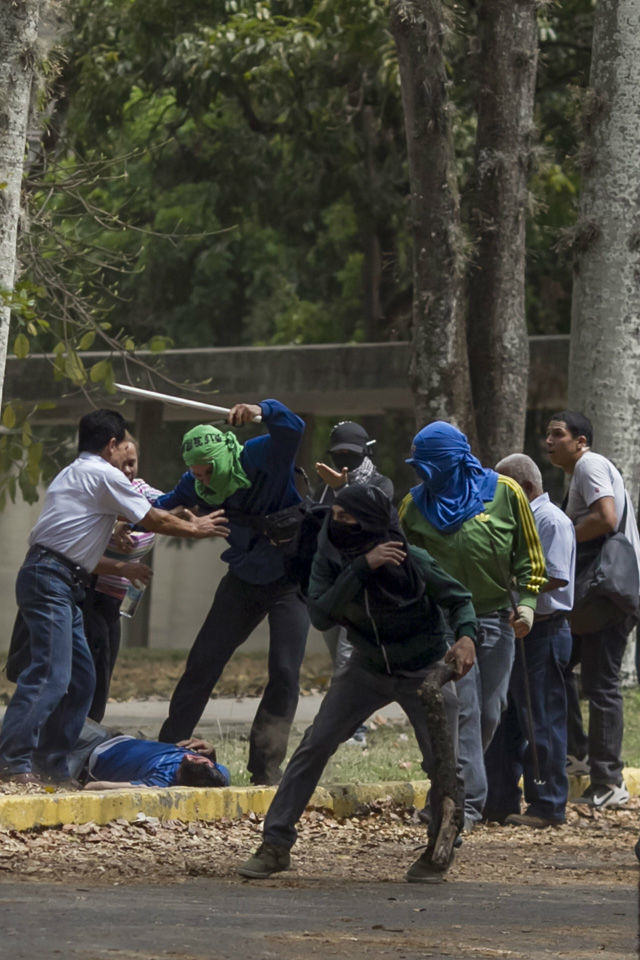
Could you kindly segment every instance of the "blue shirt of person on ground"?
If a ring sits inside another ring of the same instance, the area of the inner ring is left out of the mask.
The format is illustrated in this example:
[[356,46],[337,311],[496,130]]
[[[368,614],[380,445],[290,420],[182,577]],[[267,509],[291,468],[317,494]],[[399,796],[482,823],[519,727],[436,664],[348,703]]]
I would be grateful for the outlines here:
[[230,774],[226,767],[218,763],[209,755],[198,752],[193,748],[155,741],[140,740],[130,736],[118,736],[100,744],[93,750],[89,759],[88,768],[90,780],[124,785],[168,787],[173,785],[218,787],[230,785]]

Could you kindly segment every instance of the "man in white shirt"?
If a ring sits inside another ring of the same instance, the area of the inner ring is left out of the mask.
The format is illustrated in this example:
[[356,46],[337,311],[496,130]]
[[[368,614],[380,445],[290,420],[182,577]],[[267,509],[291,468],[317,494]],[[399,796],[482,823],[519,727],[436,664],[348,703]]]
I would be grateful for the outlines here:
[[[575,568],[576,540],[572,521],[544,494],[540,470],[532,459],[522,454],[513,454],[498,462],[495,470],[520,484],[530,503],[544,555],[548,579],[538,598],[532,629],[525,639],[525,663],[517,647],[509,688],[508,707],[485,757],[489,789],[485,813],[487,819],[500,821],[512,826],[547,827],[564,823],[568,790],[568,779],[566,771],[567,736],[567,703],[564,672],[571,656],[572,641],[567,616],[572,609]],[[526,686],[528,680],[534,733],[541,779],[535,779],[530,738]],[[520,812],[521,793],[517,782],[524,773],[525,813]]]
[[45,781],[61,783],[69,780],[68,755],[77,740],[91,704],[96,680],[93,663],[85,638],[79,602],[91,572],[102,572],[100,562],[118,515],[153,532],[181,537],[198,538],[227,535],[226,522],[220,510],[205,517],[184,520],[150,506],[146,498],[137,492],[120,469],[128,452],[127,424],[118,412],[98,409],[84,416],[79,423],[78,458],[56,476],[46,493],[43,510],[29,537],[30,549],[17,577],[16,594],[20,610],[30,633],[30,662],[20,675],[0,732],[0,778],[28,783]]
[[[546,430],[546,445],[551,463],[561,468],[571,478],[566,504],[566,513],[574,524],[578,546],[577,569],[578,573],[593,561],[607,536],[616,531],[623,532],[633,546],[640,569],[640,541],[634,511],[619,472],[607,458],[591,451],[593,429],[589,419],[574,411],[562,411],[551,418]],[[583,754],[588,746],[590,785],[577,802],[589,804],[597,808],[615,808],[627,803],[629,795],[623,780],[621,754],[623,727],[623,704],[620,685],[620,671],[627,639],[634,622],[621,613],[602,629],[575,637],[570,667],[580,662],[583,691],[589,702],[589,724],[588,741],[582,732]],[[574,709],[570,711],[571,722],[582,725],[573,688]]]

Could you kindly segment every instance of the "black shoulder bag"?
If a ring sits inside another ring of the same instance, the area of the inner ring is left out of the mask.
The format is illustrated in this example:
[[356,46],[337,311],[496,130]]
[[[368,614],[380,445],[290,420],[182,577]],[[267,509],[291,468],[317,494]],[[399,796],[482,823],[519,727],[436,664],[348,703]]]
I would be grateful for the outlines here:
[[[253,515],[242,511],[230,510],[226,512],[229,519],[248,527],[264,537],[283,554],[286,573],[290,580],[299,585],[303,593],[307,591],[312,561],[316,550],[317,538],[324,519],[331,508],[327,505],[317,504],[307,495],[302,501],[265,515]],[[295,472],[302,476],[309,490],[309,483],[305,472],[299,467],[295,467]]]
[[[640,578],[637,559],[633,545],[625,535],[627,514],[627,494],[625,489],[625,506],[619,530],[598,541],[599,549],[595,542],[590,552],[588,540],[584,545],[582,560],[576,571],[573,609],[569,619],[572,631],[576,635],[594,633],[617,621],[629,617],[639,620],[640,598]],[[580,562],[580,549],[577,556]]]

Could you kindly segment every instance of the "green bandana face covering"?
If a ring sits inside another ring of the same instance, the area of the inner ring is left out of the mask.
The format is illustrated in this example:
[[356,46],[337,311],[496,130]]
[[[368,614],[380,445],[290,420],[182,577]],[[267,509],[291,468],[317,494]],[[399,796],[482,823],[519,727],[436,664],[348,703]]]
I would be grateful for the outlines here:
[[251,487],[251,483],[240,463],[240,454],[243,448],[232,431],[224,432],[210,425],[198,425],[184,435],[182,443],[182,454],[185,464],[189,467],[198,464],[212,464],[212,474],[208,486],[196,478],[195,487],[198,497],[211,505],[220,505],[238,489]]

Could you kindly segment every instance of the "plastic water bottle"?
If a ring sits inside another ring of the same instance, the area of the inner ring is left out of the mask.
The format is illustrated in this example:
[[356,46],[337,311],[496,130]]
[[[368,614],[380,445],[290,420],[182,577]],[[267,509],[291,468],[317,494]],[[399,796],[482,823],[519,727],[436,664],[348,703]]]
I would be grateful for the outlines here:
[[120,608],[120,615],[130,619],[134,617],[146,588],[144,583],[139,580],[134,580],[129,583],[127,591]]

